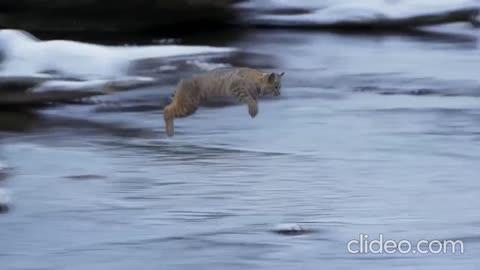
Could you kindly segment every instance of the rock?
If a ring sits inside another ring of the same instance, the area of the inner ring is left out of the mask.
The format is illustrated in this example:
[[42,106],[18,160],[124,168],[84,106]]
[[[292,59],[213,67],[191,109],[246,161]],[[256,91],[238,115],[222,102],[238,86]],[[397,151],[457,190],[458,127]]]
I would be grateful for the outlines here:
[[9,193],[7,190],[0,188],[0,213],[3,213],[8,211],[11,205],[11,198]]
[[7,176],[7,172],[9,168],[8,166],[0,161],[0,181],[4,179]]
[[300,235],[307,234],[313,232],[312,230],[304,228],[298,224],[294,223],[288,223],[284,224],[279,224],[275,226],[272,230],[272,232],[279,234],[286,235]]

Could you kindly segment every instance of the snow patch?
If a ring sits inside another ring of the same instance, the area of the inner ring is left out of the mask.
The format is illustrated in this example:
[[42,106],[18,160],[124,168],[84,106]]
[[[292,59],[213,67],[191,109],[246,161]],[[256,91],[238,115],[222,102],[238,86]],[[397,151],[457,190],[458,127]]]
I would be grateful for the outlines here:
[[210,63],[202,61],[196,60],[191,60],[187,61],[187,64],[195,66],[202,70],[208,71],[211,70],[219,68],[230,67],[230,65],[222,63]]
[[203,46],[162,45],[146,46],[105,46],[87,43],[65,40],[59,40],[41,41],[25,31],[13,30],[0,30],[0,53],[3,60],[0,66],[0,76],[42,76],[38,74],[60,74],[64,77],[83,80],[108,79],[126,76],[133,61],[152,58],[212,54],[222,54],[232,52],[233,48],[226,48]]
[[[271,1],[258,0],[254,0],[241,5],[240,7],[267,11],[254,15],[253,22],[269,25],[332,25],[348,22],[355,22],[360,23],[365,22],[380,21],[386,19],[407,19],[424,15],[433,15],[469,9],[480,9],[480,1],[472,0],[374,0],[351,1],[347,0],[313,1],[304,0],[298,1],[270,0]],[[277,14],[268,11],[283,10],[296,9],[309,11],[299,14]]]

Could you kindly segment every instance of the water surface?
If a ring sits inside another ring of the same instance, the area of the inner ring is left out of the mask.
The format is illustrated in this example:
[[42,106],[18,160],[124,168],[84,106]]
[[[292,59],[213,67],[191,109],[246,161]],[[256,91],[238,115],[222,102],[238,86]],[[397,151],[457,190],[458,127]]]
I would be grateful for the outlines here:
[[[213,106],[200,109],[194,116],[176,121],[176,136],[170,139],[164,133],[161,111],[174,87],[174,82],[106,98],[84,105],[55,107],[43,110],[2,113],[0,121],[0,158],[12,168],[1,186],[10,190],[13,200],[12,210],[0,216],[0,263],[3,269],[193,269],[315,269],[322,268],[343,269],[361,268],[368,269],[474,269],[479,264],[480,238],[479,196],[480,184],[477,180],[480,154],[479,70],[480,64],[477,35],[468,29],[459,28],[456,34],[389,34],[361,35],[290,31],[251,31],[226,44],[262,56],[263,66],[274,64],[272,70],[285,72],[282,98],[262,99],[259,116],[253,120],[249,118],[246,106]],[[349,255],[345,244],[351,239],[357,239],[360,233],[382,234],[393,239],[460,239],[465,241],[465,255]],[[294,222],[314,232],[296,237],[271,233],[276,224]]]

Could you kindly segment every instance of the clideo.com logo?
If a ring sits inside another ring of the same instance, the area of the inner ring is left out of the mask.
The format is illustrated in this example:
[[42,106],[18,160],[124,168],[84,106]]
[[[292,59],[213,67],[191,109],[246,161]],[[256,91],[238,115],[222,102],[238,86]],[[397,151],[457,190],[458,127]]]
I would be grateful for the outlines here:
[[358,239],[352,239],[347,244],[347,251],[351,254],[393,254],[397,253],[404,254],[464,254],[464,243],[460,240],[419,240],[418,242],[414,243],[408,240],[402,240],[398,241],[392,240],[386,240],[383,234],[379,234],[378,238],[373,239],[367,234],[360,234]]

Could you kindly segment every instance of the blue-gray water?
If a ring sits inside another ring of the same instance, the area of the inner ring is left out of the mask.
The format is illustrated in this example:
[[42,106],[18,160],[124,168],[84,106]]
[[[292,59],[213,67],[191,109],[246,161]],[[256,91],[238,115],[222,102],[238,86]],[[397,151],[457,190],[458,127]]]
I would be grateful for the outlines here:
[[[161,111],[175,84],[147,89],[100,100],[96,104],[58,107],[40,111],[2,113],[0,158],[12,168],[0,185],[12,194],[12,206],[9,212],[0,215],[0,269],[318,269],[475,269],[480,263],[480,218],[479,214],[480,122],[480,54],[476,33],[458,26],[463,35],[387,34],[361,35],[290,31],[253,31],[227,44],[249,52],[267,55],[264,59],[278,71],[285,71],[283,96],[262,101],[257,119],[250,119],[245,106],[203,107],[192,117],[176,121],[176,136],[171,139],[165,137]],[[382,234],[391,239],[459,239],[465,242],[465,255],[350,255],[345,245],[361,233]],[[314,232],[298,236],[272,234],[271,229],[280,223],[297,223]]]

